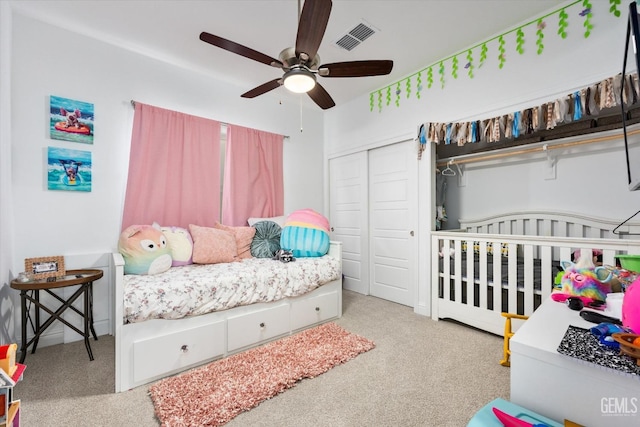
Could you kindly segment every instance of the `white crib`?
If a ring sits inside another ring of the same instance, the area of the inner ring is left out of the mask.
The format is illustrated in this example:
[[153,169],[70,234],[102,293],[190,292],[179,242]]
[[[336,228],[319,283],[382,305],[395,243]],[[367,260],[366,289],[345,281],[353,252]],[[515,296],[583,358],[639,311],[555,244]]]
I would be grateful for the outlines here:
[[552,291],[555,276],[561,271],[560,260],[571,260],[571,254],[577,249],[590,252],[595,249],[602,250],[602,265],[616,265],[616,254],[640,254],[640,234],[640,223],[628,223],[618,228],[616,235],[612,232],[620,222],[564,212],[527,211],[493,216],[476,220],[460,220],[461,229],[453,231],[432,231],[432,316],[433,320],[450,319],[499,335],[503,335],[505,320],[501,312],[530,315]]

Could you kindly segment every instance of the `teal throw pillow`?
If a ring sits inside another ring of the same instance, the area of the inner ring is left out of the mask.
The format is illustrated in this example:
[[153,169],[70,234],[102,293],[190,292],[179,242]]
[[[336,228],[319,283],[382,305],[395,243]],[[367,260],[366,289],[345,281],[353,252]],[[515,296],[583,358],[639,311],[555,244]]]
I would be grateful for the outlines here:
[[261,221],[254,224],[256,232],[251,244],[250,250],[253,257],[260,258],[272,258],[276,252],[281,249],[280,244],[281,234],[282,228],[276,223],[272,221]]

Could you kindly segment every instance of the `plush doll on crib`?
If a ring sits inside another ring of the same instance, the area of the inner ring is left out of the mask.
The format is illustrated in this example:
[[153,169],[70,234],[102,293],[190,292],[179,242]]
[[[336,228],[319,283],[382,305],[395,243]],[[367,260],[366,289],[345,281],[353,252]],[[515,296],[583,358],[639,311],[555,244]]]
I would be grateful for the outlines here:
[[612,273],[605,268],[600,266],[596,267],[591,256],[585,253],[585,256],[581,256],[576,263],[569,261],[560,261],[564,271],[558,287],[560,292],[568,296],[578,296],[585,297],[600,301],[605,301],[608,293],[611,293],[611,286],[609,282],[612,277]]
[[125,261],[124,274],[155,274],[163,272],[167,270],[171,267],[172,263],[171,251],[167,243],[167,239],[158,226],[144,225],[133,225],[128,227],[121,233],[118,244],[118,249]]

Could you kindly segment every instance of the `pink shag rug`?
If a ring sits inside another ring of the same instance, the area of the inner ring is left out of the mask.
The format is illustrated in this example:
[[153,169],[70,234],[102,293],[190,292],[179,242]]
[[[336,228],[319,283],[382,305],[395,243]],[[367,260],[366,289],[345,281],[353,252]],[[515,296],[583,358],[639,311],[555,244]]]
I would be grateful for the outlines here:
[[334,323],[327,323],[209,364],[157,382],[149,388],[157,417],[164,426],[219,426],[228,422],[240,413],[249,410],[264,401],[294,386],[299,380],[315,377],[375,347],[372,341],[349,332]]

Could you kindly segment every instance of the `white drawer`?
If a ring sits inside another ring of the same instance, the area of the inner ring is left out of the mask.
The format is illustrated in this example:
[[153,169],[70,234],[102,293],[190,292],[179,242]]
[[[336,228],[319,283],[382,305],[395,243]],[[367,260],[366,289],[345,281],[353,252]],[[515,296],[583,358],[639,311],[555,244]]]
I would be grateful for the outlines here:
[[309,299],[292,302],[291,315],[291,322],[292,330],[296,330],[313,324],[325,321],[338,316],[339,309],[338,304],[339,300],[338,293],[334,291],[314,297]]
[[133,356],[134,382],[145,380],[196,364],[202,361],[224,355],[225,347],[224,320],[213,324],[143,340],[135,341],[133,345]]
[[232,352],[241,348],[255,344],[290,332],[289,321],[289,314],[290,310],[288,304],[283,304],[276,307],[266,309],[256,312],[229,318],[227,322],[227,334],[228,351]]

